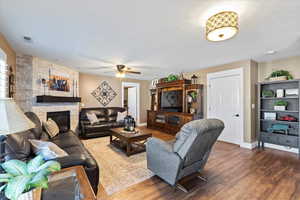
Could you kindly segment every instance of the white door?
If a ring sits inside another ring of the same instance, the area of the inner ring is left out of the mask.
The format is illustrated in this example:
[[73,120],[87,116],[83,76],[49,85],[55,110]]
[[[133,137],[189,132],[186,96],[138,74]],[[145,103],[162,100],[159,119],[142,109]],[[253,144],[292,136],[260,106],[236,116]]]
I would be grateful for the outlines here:
[[137,91],[136,87],[130,87],[132,88],[128,88],[128,114],[132,116],[136,121],[137,119]]
[[243,141],[243,105],[242,92],[243,86],[242,69],[237,70],[230,70],[218,73],[213,73],[208,75],[208,118],[216,118],[221,120],[225,123],[225,128],[221,135],[220,134],[219,140],[231,143],[237,144],[241,144]]

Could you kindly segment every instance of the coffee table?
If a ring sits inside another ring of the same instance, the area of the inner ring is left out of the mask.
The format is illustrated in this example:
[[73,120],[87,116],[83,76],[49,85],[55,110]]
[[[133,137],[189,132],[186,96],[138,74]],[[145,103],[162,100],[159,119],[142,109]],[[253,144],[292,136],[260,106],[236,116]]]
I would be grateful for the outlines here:
[[131,155],[143,152],[146,150],[145,143],[148,138],[152,137],[152,133],[147,133],[137,128],[135,129],[139,132],[137,133],[131,133],[127,132],[125,133],[123,132],[123,128],[113,128],[115,129],[111,129],[110,140],[110,144],[123,151],[127,156],[131,156]]

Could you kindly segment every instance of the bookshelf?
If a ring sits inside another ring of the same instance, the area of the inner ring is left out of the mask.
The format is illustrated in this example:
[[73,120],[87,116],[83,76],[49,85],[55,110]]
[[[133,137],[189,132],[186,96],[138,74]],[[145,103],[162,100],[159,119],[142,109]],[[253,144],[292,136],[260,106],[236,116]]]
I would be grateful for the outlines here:
[[[288,96],[285,94],[279,97],[276,96],[277,90],[283,89],[285,91],[292,89],[297,89],[299,92],[300,84],[300,80],[291,80],[287,81],[283,81],[263,82],[258,84],[258,116],[257,127],[258,143],[258,147],[263,149],[265,143],[279,145],[291,148],[298,148],[298,155],[300,159],[300,137],[299,122],[300,116],[299,95]],[[274,104],[279,101],[284,101],[288,103],[286,110],[275,110]],[[274,96],[268,97],[263,96],[263,90],[270,90],[274,92]],[[293,117],[297,119],[297,121],[287,121],[279,120],[285,116],[289,116]],[[287,128],[285,131],[269,128],[274,128],[274,125],[283,125]],[[266,115],[273,114],[277,118],[266,118]]]

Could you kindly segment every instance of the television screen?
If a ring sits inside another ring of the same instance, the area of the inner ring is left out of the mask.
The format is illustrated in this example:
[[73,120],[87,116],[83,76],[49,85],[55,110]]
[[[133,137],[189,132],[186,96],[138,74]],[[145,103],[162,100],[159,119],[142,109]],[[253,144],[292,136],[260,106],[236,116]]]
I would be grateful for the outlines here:
[[182,110],[182,91],[178,90],[173,90],[175,91],[168,91],[162,92],[161,99],[161,109],[168,111],[181,112]]

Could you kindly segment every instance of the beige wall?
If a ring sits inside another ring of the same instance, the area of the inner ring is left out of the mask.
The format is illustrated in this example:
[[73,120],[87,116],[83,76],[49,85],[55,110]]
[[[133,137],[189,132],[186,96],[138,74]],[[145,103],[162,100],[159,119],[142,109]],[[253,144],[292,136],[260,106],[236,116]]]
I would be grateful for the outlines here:
[[199,83],[204,85],[204,116],[208,115],[207,114],[207,75],[209,73],[217,72],[226,70],[239,68],[243,68],[244,74],[244,120],[245,124],[244,131],[244,142],[252,142],[256,140],[255,121],[256,113],[255,108],[252,108],[252,104],[256,104],[256,98],[255,85],[257,81],[257,63],[250,60],[242,61],[208,68],[199,70],[194,72],[184,74],[185,78],[190,78],[195,73],[199,78]]
[[300,79],[300,56],[294,56],[296,57],[291,57],[283,59],[271,61],[272,62],[265,62],[259,63],[258,78],[259,81],[263,81],[266,78],[274,71],[283,69],[289,71],[296,79]]
[[137,80],[133,79],[121,79],[113,77],[105,76],[95,75],[80,73],[79,79],[80,87],[80,95],[82,98],[82,102],[84,105],[84,107],[102,107],[102,106],[91,94],[99,85],[102,81],[107,81],[115,91],[117,95],[109,105],[106,106],[111,107],[117,106],[118,107],[122,106],[122,82],[131,82],[140,83],[140,123],[145,123],[147,120],[147,112],[146,112],[150,107],[149,87],[150,81]]
[[7,57],[7,64],[13,66],[13,70],[15,74],[16,68],[16,54],[12,47],[10,45],[5,38],[1,32],[0,35],[0,48],[6,53]]

